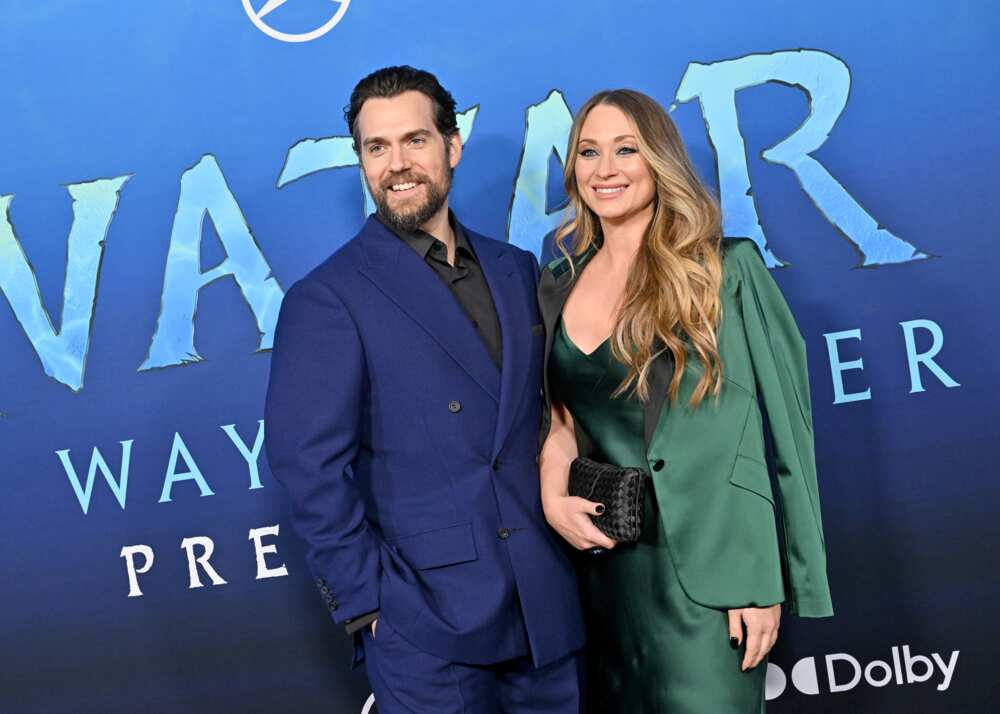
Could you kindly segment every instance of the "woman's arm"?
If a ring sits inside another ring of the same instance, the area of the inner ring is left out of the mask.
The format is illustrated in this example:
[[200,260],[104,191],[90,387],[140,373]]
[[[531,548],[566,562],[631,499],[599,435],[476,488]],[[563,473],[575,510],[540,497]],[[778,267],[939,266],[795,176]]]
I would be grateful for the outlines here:
[[560,535],[575,548],[582,550],[598,547],[609,549],[614,547],[615,543],[598,529],[590,519],[590,515],[599,515],[604,512],[604,505],[568,495],[568,485],[570,464],[578,455],[572,416],[566,408],[553,400],[551,410],[551,427],[541,450],[539,461],[542,506],[547,521]]

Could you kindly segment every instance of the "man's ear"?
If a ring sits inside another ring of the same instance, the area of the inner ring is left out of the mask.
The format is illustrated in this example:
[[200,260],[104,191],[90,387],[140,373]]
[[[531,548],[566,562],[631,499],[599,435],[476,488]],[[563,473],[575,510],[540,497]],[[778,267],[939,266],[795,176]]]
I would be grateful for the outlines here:
[[449,166],[453,169],[456,168],[460,161],[463,149],[460,135],[458,131],[456,131],[447,138]]

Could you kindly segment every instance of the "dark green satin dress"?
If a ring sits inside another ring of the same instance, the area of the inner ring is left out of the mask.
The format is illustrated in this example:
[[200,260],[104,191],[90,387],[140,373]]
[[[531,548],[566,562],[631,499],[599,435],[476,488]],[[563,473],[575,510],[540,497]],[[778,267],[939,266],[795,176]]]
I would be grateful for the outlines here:
[[[577,562],[587,633],[587,674],[585,694],[588,712],[604,714],[623,713],[690,714],[758,714],[764,710],[765,663],[746,673],[740,671],[741,650],[733,651],[729,646],[727,613],[694,603],[681,589],[655,499],[652,479],[647,479],[642,538],[638,544],[622,545],[596,556],[580,552]],[[571,342],[560,319],[552,345],[549,376],[554,399],[570,409],[576,429],[584,432],[593,452],[581,455],[622,466],[647,467],[646,451],[643,439],[643,408],[638,400],[611,396],[628,371],[612,357],[608,340],[588,356]]]

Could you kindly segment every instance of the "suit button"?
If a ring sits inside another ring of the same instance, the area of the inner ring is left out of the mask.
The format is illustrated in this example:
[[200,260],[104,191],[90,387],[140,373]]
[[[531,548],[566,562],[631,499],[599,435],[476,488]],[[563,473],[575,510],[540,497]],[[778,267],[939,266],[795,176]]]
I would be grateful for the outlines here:
[[460,402],[456,400],[453,400],[448,403],[448,408],[451,413],[456,413],[460,411],[462,407]]
[[493,471],[499,471],[500,467],[500,460],[496,458],[493,462],[491,467]]
[[665,463],[663,459],[657,459],[654,463],[652,467],[654,471],[659,472],[664,467]]
[[503,540],[509,538],[510,534],[509,529],[505,528],[500,528],[498,531],[498,537]]

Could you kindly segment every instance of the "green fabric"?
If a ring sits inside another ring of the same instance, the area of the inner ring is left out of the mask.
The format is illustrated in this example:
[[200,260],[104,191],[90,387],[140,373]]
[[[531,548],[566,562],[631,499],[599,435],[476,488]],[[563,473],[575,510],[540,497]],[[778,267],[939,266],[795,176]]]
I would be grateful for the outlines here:
[[[712,607],[763,606],[785,601],[793,613],[808,617],[832,616],[817,484],[805,345],[786,302],[751,240],[728,241],[724,256],[723,314],[718,338],[725,379],[719,399],[709,398],[693,410],[687,404],[702,371],[692,354],[682,376],[677,404],[666,404],[647,451],[648,463],[664,458],[666,466],[657,476],[659,507],[681,581],[693,600]],[[760,394],[773,438],[776,483],[780,488],[784,543],[778,541],[775,517],[775,502],[766,464]],[[782,574],[782,551],[787,572]]]
[[[787,610],[802,617],[826,617],[834,614],[826,572],[826,555],[818,493],[805,344],[785,300],[752,240],[738,239],[723,241],[723,314],[717,338],[725,377],[719,398],[710,397],[694,410],[686,405],[702,373],[696,356],[690,353],[681,381],[677,403],[664,405],[647,448],[647,466],[662,458],[667,466],[655,475],[661,518],[674,554],[674,565],[687,594],[702,605],[719,608],[784,602]],[[539,294],[544,315],[551,312],[552,302],[564,299],[572,283],[544,292],[543,287],[560,282],[555,273],[565,274],[568,266],[564,258],[541,276]],[[762,408],[770,424],[784,538],[779,543],[775,518],[775,501],[765,457]],[[591,252],[575,257],[578,273]],[[543,419],[543,438],[549,426]]]
[[[640,543],[618,546],[602,555],[579,554],[577,562],[585,620],[588,629],[586,695],[588,711],[602,714],[646,712],[669,714],[755,714],[763,711],[765,663],[744,674],[739,667],[741,652],[729,648],[727,613],[695,603],[685,593],[676,572],[650,479],[644,506],[644,525]],[[552,394],[571,411],[576,428],[586,433],[589,457],[624,466],[645,466],[646,450],[643,440],[643,405],[630,398],[611,398],[627,369],[612,358],[607,340],[588,356],[572,343],[560,322],[553,341],[550,365]]]

